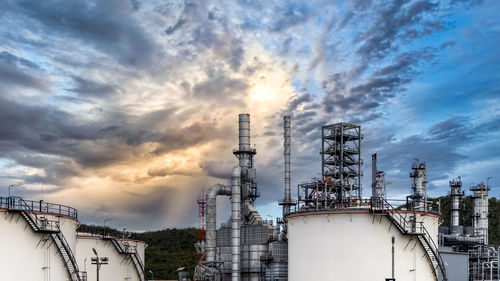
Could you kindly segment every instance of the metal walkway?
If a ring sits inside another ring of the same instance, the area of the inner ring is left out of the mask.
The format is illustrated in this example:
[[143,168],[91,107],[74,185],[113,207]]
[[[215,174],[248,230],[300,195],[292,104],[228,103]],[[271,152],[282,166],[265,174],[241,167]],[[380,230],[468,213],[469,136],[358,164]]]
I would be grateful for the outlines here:
[[39,216],[34,211],[30,204],[28,203],[20,197],[8,197],[6,206],[8,211],[18,213],[22,216],[34,232],[46,234],[50,235],[58,249],[63,259],[69,274],[71,281],[86,281],[87,277],[86,272],[80,272],[75,257],[60,228],[59,221],[49,220],[44,217]]
[[410,220],[400,214],[401,213],[391,205],[383,198],[372,198],[371,210],[373,214],[384,214],[400,232],[405,235],[411,235],[416,236],[426,253],[426,255],[432,266],[434,274],[438,280],[438,272],[440,273],[443,281],[448,281],[446,272],[445,265],[438,251],[438,248],[434,241],[422,222],[416,222],[415,214]]
[[146,273],[144,269],[144,266],[138,252],[137,251],[137,247],[128,245],[128,243],[123,243],[122,241],[115,237],[110,236],[106,236],[103,238],[111,240],[112,243],[119,253],[129,255],[134,264],[139,277],[141,281],[147,281]]

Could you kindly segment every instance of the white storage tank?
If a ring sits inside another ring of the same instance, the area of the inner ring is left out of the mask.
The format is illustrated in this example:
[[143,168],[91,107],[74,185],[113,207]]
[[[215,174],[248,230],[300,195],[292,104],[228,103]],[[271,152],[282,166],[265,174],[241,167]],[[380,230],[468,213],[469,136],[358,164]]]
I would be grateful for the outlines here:
[[[287,216],[288,226],[288,281],[317,280],[339,280],[348,281],[371,280],[384,280],[391,277],[394,269],[394,279],[399,281],[428,280],[436,280],[436,275],[426,250],[416,234],[405,234],[384,214],[375,214],[368,208],[355,208],[351,209],[336,209],[310,212],[299,212]],[[442,219],[437,215],[425,212],[418,212],[416,221],[423,223],[433,241],[437,241],[438,227]],[[402,213],[398,217],[409,218],[414,213]],[[392,248],[392,237],[394,237],[394,268],[392,264],[393,259]]]
[[145,280],[144,263],[146,243],[142,241],[127,239],[121,239],[114,237],[88,233],[84,233],[78,232],[76,242],[76,256],[79,267],[86,270],[88,281],[97,281],[96,265],[91,263],[91,258],[96,256],[93,250],[94,249],[100,257],[104,257],[108,258],[108,264],[102,265],[100,269],[100,280],[113,280],[141,281]]
[[68,249],[66,255],[74,255],[76,242],[76,229],[79,224],[76,210],[67,206],[39,201],[24,200],[18,197],[0,197],[0,204],[0,253],[0,268],[1,280],[24,280],[35,281],[58,280],[77,280],[76,275],[71,279],[67,263],[62,257],[58,243],[53,236],[57,235],[65,240]]

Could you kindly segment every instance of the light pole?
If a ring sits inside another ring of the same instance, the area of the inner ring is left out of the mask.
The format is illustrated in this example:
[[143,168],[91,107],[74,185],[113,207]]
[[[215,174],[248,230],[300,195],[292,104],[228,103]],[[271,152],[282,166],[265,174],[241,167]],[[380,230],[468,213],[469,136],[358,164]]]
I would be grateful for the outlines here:
[[11,188],[14,187],[19,187],[24,186],[24,183],[21,182],[19,183],[9,185],[8,190],[8,197],[11,197]]
[[149,274],[150,272],[151,274],[152,281],[154,281],[154,275],[152,270],[148,270]]
[[92,248],[93,251],[96,256],[91,258],[91,263],[96,265],[96,274],[97,279],[95,280],[99,281],[99,274],[101,265],[105,265],[108,264],[108,257],[99,257],[97,252],[95,248]]

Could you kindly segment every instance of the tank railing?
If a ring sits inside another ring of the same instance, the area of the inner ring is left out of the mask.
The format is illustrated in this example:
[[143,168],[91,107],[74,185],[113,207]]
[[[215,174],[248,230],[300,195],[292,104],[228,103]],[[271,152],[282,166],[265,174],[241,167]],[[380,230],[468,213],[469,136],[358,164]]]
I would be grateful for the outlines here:
[[10,210],[25,212],[23,215],[25,219],[29,220],[34,231],[46,231],[55,232],[60,231],[59,226],[59,221],[53,220],[49,220],[44,217],[39,217],[33,210],[32,206],[30,204],[20,197],[8,197],[7,200],[7,209]]
[[406,233],[417,234],[424,234],[424,229],[423,222],[416,222],[415,217],[409,219],[404,216],[389,203],[385,198],[381,197],[371,198],[371,209],[376,211],[380,211],[388,215],[399,228],[401,228],[400,230]]
[[[57,215],[62,215],[70,217],[77,219],[78,215],[77,210],[71,207],[63,205],[47,202],[41,200],[37,201],[23,199],[20,197],[10,196],[12,197],[0,197],[0,208],[4,208],[15,209],[18,207],[28,206],[31,212],[43,213]],[[17,206],[19,200],[25,201],[21,206]]]

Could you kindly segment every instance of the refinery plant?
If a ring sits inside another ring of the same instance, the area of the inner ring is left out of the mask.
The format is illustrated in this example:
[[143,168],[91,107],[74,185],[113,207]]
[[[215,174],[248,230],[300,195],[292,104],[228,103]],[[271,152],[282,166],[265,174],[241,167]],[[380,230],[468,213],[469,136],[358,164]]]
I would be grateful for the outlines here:
[[[440,225],[444,222],[439,208],[432,204],[427,196],[427,170],[425,162],[415,161],[410,166],[411,192],[406,198],[406,203],[396,207],[389,203],[394,201],[387,198],[385,173],[377,168],[377,154],[372,155],[372,176],[371,193],[369,197],[363,197],[361,184],[362,170],[361,148],[363,137],[360,125],[341,123],[322,126],[320,154],[321,162],[321,177],[302,182],[297,187],[297,199],[292,199],[290,183],[291,116],[284,116],[284,198],[277,203],[283,208],[283,217],[277,219],[277,225],[263,219],[255,209],[254,202],[259,197],[254,160],[257,150],[250,145],[250,115],[239,114],[239,145],[233,152],[240,162],[232,168],[231,185],[217,184],[208,189],[205,200],[198,200],[202,222],[200,239],[196,245],[198,252],[197,265],[193,276],[194,280],[213,281],[354,280],[429,280],[454,281],[499,280],[499,248],[488,244],[488,186],[482,183],[472,188],[474,201],[474,212],[473,225],[469,227],[460,226],[459,219],[460,212],[459,201],[462,195],[460,178],[450,181],[452,205],[452,225],[447,228]],[[231,202],[231,218],[217,229],[216,214],[216,196],[228,196]],[[178,280],[187,280],[186,273],[182,272]]]
[[[284,195],[278,203],[282,208],[282,217],[275,222],[262,219],[254,205],[259,196],[254,158],[257,152],[251,143],[250,114],[239,114],[239,146],[232,151],[238,162],[232,169],[230,185],[216,184],[207,190],[205,198],[198,201],[202,226],[196,247],[198,254],[195,272],[188,272],[182,266],[178,271],[178,281],[273,281],[334,280],[463,281],[500,280],[500,248],[488,244],[488,184],[481,183],[471,188],[474,205],[473,222],[471,226],[461,225],[461,197],[465,195],[460,177],[450,181],[451,225],[444,227],[439,205],[432,204],[427,195],[427,164],[418,160],[410,164],[411,191],[401,206],[393,206],[387,196],[385,173],[377,168],[377,153],[371,156],[371,187],[369,196],[363,197],[361,151],[363,136],[360,125],[341,123],[321,126],[321,146],[319,151],[321,162],[321,177],[301,182],[297,187],[296,198],[292,198],[291,185],[291,116],[284,116]],[[32,201],[13,196],[0,198],[0,210],[2,214],[0,238],[4,249],[0,264],[1,280],[58,281],[147,280],[144,264],[146,242],[103,234],[77,232],[79,224],[77,209],[66,206],[42,201]],[[227,222],[217,222],[217,197],[230,198],[231,216]]]

